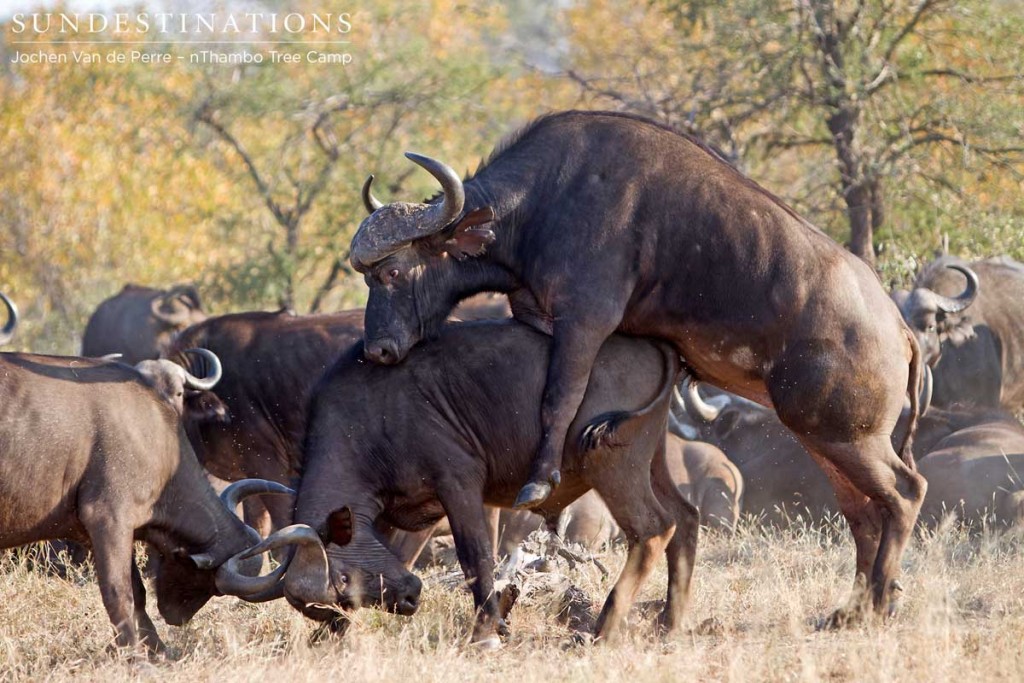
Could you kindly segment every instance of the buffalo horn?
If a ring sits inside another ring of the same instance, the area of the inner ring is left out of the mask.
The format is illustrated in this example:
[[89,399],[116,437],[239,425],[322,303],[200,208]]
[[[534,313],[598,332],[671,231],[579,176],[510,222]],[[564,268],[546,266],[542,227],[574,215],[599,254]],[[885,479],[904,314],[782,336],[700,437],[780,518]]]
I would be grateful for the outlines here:
[[682,404],[687,413],[692,417],[709,423],[715,421],[721,412],[719,408],[714,407],[704,401],[699,392],[699,382],[694,381],[692,377],[688,375],[683,380],[684,393],[681,397],[678,387],[673,388],[675,400]]
[[288,595],[309,604],[329,602],[327,598],[329,588],[328,569],[328,562],[323,543],[314,529],[304,524],[294,524],[273,533],[260,543],[242,552],[233,559],[244,560],[262,553],[292,545],[297,547],[291,558],[285,578]]
[[0,297],[8,311],[8,319],[2,330],[0,330],[0,345],[9,343],[13,337],[14,333],[19,321],[19,317],[17,308],[13,302],[4,294],[0,291]]
[[920,394],[919,403],[919,415],[923,416],[927,413],[931,405],[933,390],[933,376],[930,366],[924,364],[922,387]]
[[935,294],[936,300],[936,304],[940,310],[946,313],[958,313],[962,311],[972,304],[977,295],[979,287],[979,280],[977,274],[969,267],[956,264],[947,265],[947,267],[963,274],[967,281],[966,289],[959,295],[953,298]]
[[200,390],[209,390],[213,388],[221,378],[222,374],[222,366],[220,360],[212,351],[202,348],[192,348],[184,351],[184,354],[195,354],[205,359],[210,366],[206,376],[202,378],[197,377],[193,375],[187,370],[185,370],[186,382],[186,386],[191,389]]
[[371,174],[366,180],[362,188],[362,199],[368,214],[372,214],[383,205],[373,194],[372,191],[371,186],[375,176]]
[[[283,563],[270,573],[264,576],[245,576],[238,567],[238,562],[256,556],[247,550],[230,558],[218,568],[215,578],[215,582],[218,590],[221,594],[239,597],[255,602],[260,602],[277,598],[282,596],[284,587],[281,581],[288,569],[291,558],[287,558]],[[253,599],[258,595],[260,599]]]
[[433,207],[431,225],[426,229],[431,233],[441,231],[461,215],[465,204],[465,192],[461,178],[453,169],[444,163],[426,156],[411,152],[406,152],[406,157],[429,172],[441,185],[443,192],[443,199],[441,203]]
[[251,478],[237,481],[225,488],[220,495],[221,500],[228,509],[234,512],[241,501],[251,495],[270,494],[295,495],[295,491],[288,487],[276,482],[262,479]]

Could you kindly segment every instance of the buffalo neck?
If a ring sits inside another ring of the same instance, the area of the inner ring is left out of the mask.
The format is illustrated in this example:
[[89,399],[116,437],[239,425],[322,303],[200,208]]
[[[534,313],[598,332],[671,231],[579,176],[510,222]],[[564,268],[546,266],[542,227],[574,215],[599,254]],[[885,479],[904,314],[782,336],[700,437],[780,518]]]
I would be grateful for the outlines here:
[[[231,511],[226,508],[211,486],[182,434],[181,456],[177,467],[155,507],[152,524],[146,539],[159,547],[169,544],[175,547],[183,547],[193,553],[210,553],[224,559],[245,548],[248,541],[244,523]],[[166,551],[174,548],[161,547]]]
[[[490,276],[502,280],[499,284],[509,287],[510,280],[515,280],[513,274],[522,272],[520,261],[520,249],[523,231],[528,228],[536,208],[542,200],[544,186],[555,180],[551,177],[552,171],[543,164],[537,164],[535,156],[514,154],[512,150],[508,150],[489,163],[464,185],[466,193],[466,206],[471,209],[490,206],[496,214],[495,242],[489,246],[485,255],[479,259],[466,259],[465,264],[475,261],[484,261],[502,271],[503,279],[496,269]],[[494,291],[511,291],[507,289]]]

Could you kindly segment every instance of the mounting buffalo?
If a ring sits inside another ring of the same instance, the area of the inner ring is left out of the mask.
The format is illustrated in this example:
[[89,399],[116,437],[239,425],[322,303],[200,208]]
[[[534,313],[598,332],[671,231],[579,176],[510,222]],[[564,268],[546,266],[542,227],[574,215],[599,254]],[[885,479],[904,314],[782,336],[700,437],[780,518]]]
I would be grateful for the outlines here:
[[917,336],[925,361],[933,366],[934,381],[933,404],[942,407],[958,404],[1017,410],[1024,407],[1024,265],[1003,256],[969,263],[952,257],[942,257],[925,267],[916,280],[911,291],[894,293],[906,320]]
[[157,359],[166,352],[176,334],[187,327],[206,319],[197,290],[191,286],[176,286],[166,291],[129,284],[116,295],[102,302],[90,318],[83,337],[82,352],[84,356],[98,357],[114,353],[121,353],[123,362],[133,365],[143,360]]
[[178,625],[188,620],[213,595],[222,594],[273,597],[276,575],[257,577],[260,562],[226,562],[233,556],[261,540],[229,510],[244,494],[289,491],[281,485],[249,480],[225,491],[223,503],[210,487],[179,425],[183,392],[209,386],[217,378],[196,378],[167,361],[146,361],[137,368],[96,359],[5,353],[0,354],[0,392],[5,397],[0,408],[0,549],[44,540],[67,538],[87,544],[93,551],[103,603],[117,632],[116,643],[129,647],[141,642],[155,651],[162,647],[155,628],[145,611],[145,588],[133,555],[134,540],[146,541],[159,559],[156,586],[158,609],[168,623]]
[[[290,544],[298,545],[284,580],[288,602],[313,619],[334,620],[338,606],[346,610],[372,603],[406,615],[417,611],[421,582],[380,542],[374,527],[378,520],[412,531],[429,528],[447,514],[459,558],[478,611],[472,640],[493,645],[504,630],[493,585],[493,553],[483,505],[511,506],[542,435],[535,416],[546,379],[551,338],[512,321],[446,325],[439,339],[416,350],[403,365],[390,370],[365,361],[360,344],[326,376],[312,403],[306,457],[295,513],[298,524],[278,532],[242,556]],[[670,587],[661,622],[670,629],[678,625],[688,596],[699,525],[698,511],[680,495],[669,476],[664,450],[668,402],[680,366],[677,356],[667,345],[615,335],[602,345],[583,405],[568,434],[563,485],[536,510],[552,524],[564,508],[592,488],[604,499],[629,543],[627,563],[606,603],[596,630],[601,638],[615,634],[659,553],[666,552]]]
[[[521,507],[540,504],[559,483],[563,443],[583,398],[599,348],[614,330],[671,341],[694,376],[772,408],[828,474],[857,543],[856,574],[868,582],[876,611],[887,612],[899,587],[900,561],[926,491],[926,482],[915,470],[909,444],[912,428],[897,453],[889,439],[908,393],[915,424],[922,366],[918,344],[872,269],[698,141],[652,121],[619,113],[567,112],[540,118],[507,140],[465,182],[445,163],[416,154],[405,155],[437,178],[443,191],[427,203],[382,203],[371,194],[372,175],[362,190],[368,212],[351,243],[351,261],[369,286],[365,339],[366,358],[389,366],[402,361],[417,342],[434,334],[455,302],[482,290],[508,292],[514,317],[553,337],[549,369],[538,417],[543,435],[527,481],[516,501]],[[854,600],[836,614],[836,624],[861,611],[861,600]]]

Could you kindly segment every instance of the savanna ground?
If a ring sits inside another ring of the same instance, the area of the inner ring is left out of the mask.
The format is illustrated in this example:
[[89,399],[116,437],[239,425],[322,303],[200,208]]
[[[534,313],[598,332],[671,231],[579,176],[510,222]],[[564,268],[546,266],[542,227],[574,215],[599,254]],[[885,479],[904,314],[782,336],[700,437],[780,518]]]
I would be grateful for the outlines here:
[[[614,646],[575,645],[571,630],[558,619],[559,594],[524,595],[511,614],[512,637],[499,652],[480,651],[466,643],[472,618],[470,595],[445,587],[452,571],[441,568],[427,569],[420,613],[409,619],[363,609],[344,638],[311,645],[312,625],[283,602],[252,606],[230,598],[215,598],[184,628],[169,627],[160,620],[150,597],[150,610],[171,653],[167,659],[143,664],[106,650],[113,634],[89,571],[65,581],[33,569],[24,552],[6,554],[0,562],[0,680],[80,678],[110,680],[159,677],[166,680],[346,680],[513,680],[517,683],[587,680],[785,680],[929,681],[936,680],[1024,680],[1024,549],[1020,535],[984,533],[971,536],[950,525],[935,532],[920,532],[905,556],[905,595],[899,615],[888,621],[835,631],[816,631],[813,622],[847,597],[853,569],[853,547],[843,523],[768,531],[747,521],[733,538],[706,534],[702,537],[687,629],[669,642],[653,635],[653,613],[634,610],[628,636]],[[569,579],[599,605],[611,584],[594,564],[569,569]],[[660,566],[640,597],[641,603],[662,599],[665,571]],[[625,557],[620,548],[598,556],[614,578]]]

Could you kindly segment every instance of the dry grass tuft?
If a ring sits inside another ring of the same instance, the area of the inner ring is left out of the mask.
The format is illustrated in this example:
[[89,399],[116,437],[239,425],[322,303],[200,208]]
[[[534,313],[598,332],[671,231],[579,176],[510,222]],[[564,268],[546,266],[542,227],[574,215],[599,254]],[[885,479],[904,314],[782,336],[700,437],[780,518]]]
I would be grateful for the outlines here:
[[[885,681],[1024,679],[1024,549],[1019,535],[968,534],[952,524],[920,535],[907,552],[903,582],[907,597],[895,619],[834,632],[816,632],[813,622],[847,598],[853,569],[853,547],[841,522],[779,530],[744,524],[734,538],[705,534],[701,542],[687,632],[668,642],[654,636],[652,620],[664,591],[665,571],[660,567],[642,593],[628,637],[614,646],[577,645],[565,620],[565,590],[525,595],[512,613],[513,637],[500,652],[482,652],[466,644],[472,617],[469,593],[446,588],[445,569],[427,571],[421,611],[411,620],[367,610],[358,613],[346,637],[310,646],[311,624],[285,604],[248,605],[229,598],[214,599],[186,628],[173,628],[155,619],[171,652],[168,660],[143,664],[107,650],[113,635],[91,574],[76,573],[67,580],[49,577],[30,564],[26,552],[9,553],[0,558],[0,680],[81,678],[111,680],[147,678],[188,681],[199,679],[264,680],[277,675],[299,681],[346,680],[487,680],[508,676],[519,683],[585,680],[589,683],[635,676],[642,681],[709,680],[834,680]],[[599,606],[612,582],[590,563],[570,571],[574,609],[590,600]],[[613,550],[600,558],[615,577],[623,561],[622,550]]]

